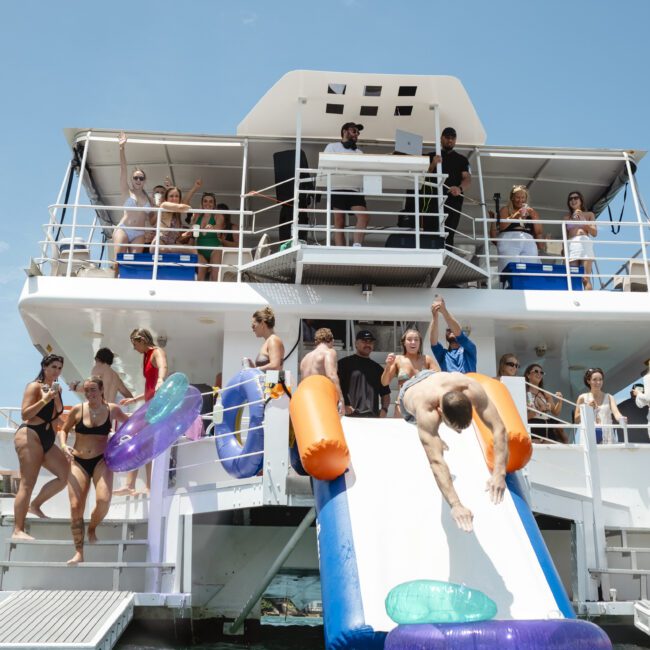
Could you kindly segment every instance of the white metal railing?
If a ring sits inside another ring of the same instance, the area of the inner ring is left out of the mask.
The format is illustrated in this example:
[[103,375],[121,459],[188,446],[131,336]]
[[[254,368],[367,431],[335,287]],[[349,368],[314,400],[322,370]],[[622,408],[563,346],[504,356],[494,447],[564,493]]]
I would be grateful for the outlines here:
[[[650,234],[628,155],[573,152],[523,152],[476,147],[470,152],[475,160],[480,200],[465,195],[465,205],[481,209],[478,218],[466,208],[459,215],[461,226],[451,231],[445,215],[454,207],[445,203],[446,176],[438,169],[435,173],[382,171],[373,170],[366,173],[382,179],[381,199],[385,209],[366,209],[365,214],[369,220],[368,228],[336,228],[333,222],[332,197],[348,193],[337,189],[346,176],[364,176],[363,170],[343,171],[296,167],[295,176],[257,190],[246,188],[246,169],[248,162],[248,142],[195,143],[201,145],[243,147],[243,163],[239,210],[192,210],[194,214],[226,213],[239,216],[239,244],[224,251],[234,251],[232,263],[212,263],[206,254],[197,266],[221,280],[226,270],[232,271],[237,280],[241,281],[241,267],[252,259],[252,249],[244,246],[244,238],[255,244],[254,238],[277,230],[279,226],[289,227],[292,235],[266,245],[268,249],[297,241],[300,233],[305,233],[317,245],[330,246],[342,235],[364,235],[383,248],[389,235],[401,235],[399,247],[420,248],[445,247],[483,269],[487,275],[487,289],[524,277],[561,279],[555,288],[579,291],[582,280],[571,266],[568,253],[567,223],[561,219],[539,221],[543,227],[552,227],[562,234],[557,238],[542,237],[539,255],[518,256],[518,262],[534,261],[554,267],[550,276],[547,270],[516,269],[505,271],[501,268],[509,258],[500,249],[500,238],[494,231],[495,219],[488,214],[481,159],[494,158],[573,160],[580,161],[618,161],[627,168],[636,220],[621,222],[627,238],[606,238],[602,222],[599,237],[593,241],[596,251],[591,277],[598,289],[647,290],[650,285],[647,242]],[[50,207],[50,216],[38,264],[50,262],[58,274],[74,275],[80,264],[76,257],[82,239],[86,250],[92,244],[99,253],[87,256],[83,261],[96,267],[107,268],[109,263],[102,255],[116,248],[109,236],[118,226],[99,222],[95,210],[124,212],[143,210],[136,207],[90,205],[78,203],[90,143],[94,141],[118,142],[116,138],[87,133],[79,138],[86,141],[81,164],[80,177],[74,201],[65,205],[61,201],[66,179],[72,172],[69,166],[56,203]],[[157,277],[158,267],[171,264],[160,260],[157,254],[179,248],[179,244],[161,245],[158,235],[167,231],[185,232],[190,228],[172,229],[160,227],[160,209],[152,208],[148,212],[157,212],[156,225],[143,228],[153,234],[153,279]],[[292,219],[282,224],[270,223],[279,207],[292,204],[294,208]],[[279,201],[268,193],[282,185],[294,186],[294,194],[291,200]],[[249,197],[265,198],[270,203],[254,211],[243,209]],[[299,208],[299,199],[306,195],[322,198],[321,203]],[[72,211],[71,224],[60,224],[60,212],[64,207]],[[61,255],[56,243],[62,239],[69,240],[67,255]],[[186,252],[209,253],[213,250],[189,245]],[[412,227],[394,226],[399,216],[411,221]],[[431,198],[434,212],[423,211],[421,202]],[[191,145],[189,141],[160,140],[160,144]],[[119,246],[124,250],[136,250],[140,247],[129,243]],[[413,209],[402,209],[406,200],[413,200]],[[449,246],[449,231],[455,234],[455,245]],[[109,237],[109,241],[99,241],[99,232]],[[431,219],[425,231],[422,218]],[[564,249],[556,252],[549,250],[554,246]],[[384,206],[397,203],[394,210]],[[82,219],[91,210],[92,218]]]
[[[69,224],[56,223],[53,219],[44,225],[45,237],[41,242],[42,254],[35,261],[43,273],[45,264],[49,262],[51,274],[70,276],[76,274],[80,266],[108,269],[116,264],[114,252],[118,250],[125,252],[141,252],[146,246],[152,253],[151,261],[128,260],[128,264],[135,266],[152,266],[152,279],[157,279],[159,266],[196,266],[219,271],[220,275],[227,271],[234,271],[239,281],[241,266],[246,257],[252,257],[252,250],[244,247],[244,236],[253,232],[243,227],[243,219],[253,214],[249,211],[227,210],[192,210],[193,215],[213,214],[240,216],[238,230],[219,229],[214,227],[202,228],[191,225],[183,225],[179,228],[164,227],[160,221],[163,210],[159,208],[150,208],[115,206],[101,206],[102,210],[108,212],[139,212],[156,213],[156,226],[125,226],[99,223],[95,212],[99,206],[88,204],[55,204],[49,207],[52,215],[62,207],[74,207],[73,221]],[[167,233],[186,233],[193,238],[201,234],[238,235],[238,242],[232,246],[225,246],[216,248],[179,243],[161,244],[161,237]],[[116,244],[110,239],[104,240],[101,233],[111,233],[124,228],[141,230],[149,234],[150,243],[132,243]],[[208,261],[200,263],[162,261],[160,255],[170,251],[183,254],[202,254]],[[236,261],[212,263],[208,260],[213,250],[218,250],[222,257],[230,251],[236,252]],[[85,223],[80,223],[80,213],[90,213],[93,217]]]
[[[513,284],[514,278],[551,278],[556,288],[561,288],[569,291],[582,290],[582,276],[577,265],[572,264],[569,255],[569,245],[571,240],[567,237],[567,220],[545,220],[540,223],[544,226],[558,226],[561,230],[561,236],[558,240],[544,235],[534,242],[540,245],[536,255],[520,255],[515,259],[500,250],[501,239],[493,232],[497,220],[489,217],[487,221],[491,229],[491,235],[487,241],[488,245],[484,252],[477,252],[476,256],[484,262],[481,266],[491,265],[491,276],[494,286],[501,284]],[[594,248],[593,267],[589,276],[591,280],[598,282],[597,289],[608,289],[629,291],[641,288],[646,291],[650,285],[650,266],[642,261],[646,256],[646,244],[639,248],[640,237],[623,239],[605,236],[602,227],[598,238],[590,239]],[[650,233],[650,225],[622,221],[621,228],[628,233]],[[517,268],[517,264],[532,263],[543,265],[537,268]],[[505,270],[505,262],[513,262],[514,267]],[[535,287],[533,282],[526,284],[532,288],[544,288],[544,286]],[[608,251],[604,255],[599,251]]]
[[17,428],[20,424],[22,420],[21,411],[21,407],[0,407],[0,428]]

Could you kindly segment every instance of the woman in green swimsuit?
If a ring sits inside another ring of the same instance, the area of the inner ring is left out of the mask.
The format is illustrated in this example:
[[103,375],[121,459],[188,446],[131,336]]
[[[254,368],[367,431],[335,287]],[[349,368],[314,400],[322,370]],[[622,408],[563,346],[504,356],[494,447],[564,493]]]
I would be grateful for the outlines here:
[[[213,281],[217,281],[219,274],[219,266],[222,260],[222,243],[218,232],[213,232],[217,229],[216,214],[195,214],[191,225],[199,224],[201,231],[196,241],[197,250],[199,257],[199,263],[197,280],[201,281],[205,280],[209,270],[209,279]],[[216,199],[215,194],[207,192],[203,194],[201,201],[201,209],[206,210],[215,210],[216,206]],[[207,264],[213,265],[209,268]]]

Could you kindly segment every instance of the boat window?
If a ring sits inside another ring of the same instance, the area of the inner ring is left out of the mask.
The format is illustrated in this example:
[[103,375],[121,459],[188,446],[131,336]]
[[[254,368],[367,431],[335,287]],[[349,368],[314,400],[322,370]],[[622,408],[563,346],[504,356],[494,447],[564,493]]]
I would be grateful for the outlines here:
[[382,88],[382,86],[365,86],[364,91],[364,96],[378,97],[381,96]]
[[378,112],[378,107],[376,106],[361,106],[360,113],[361,116],[377,116]]
[[400,86],[398,92],[398,96],[416,96],[417,86]]
[[413,106],[396,106],[395,108],[394,115],[397,116],[409,116],[412,114]]
[[335,114],[343,114],[344,110],[344,105],[342,104],[332,104],[328,103],[326,106],[326,113]]
[[346,84],[341,84],[329,83],[328,86],[328,94],[337,94],[344,95],[346,91]]

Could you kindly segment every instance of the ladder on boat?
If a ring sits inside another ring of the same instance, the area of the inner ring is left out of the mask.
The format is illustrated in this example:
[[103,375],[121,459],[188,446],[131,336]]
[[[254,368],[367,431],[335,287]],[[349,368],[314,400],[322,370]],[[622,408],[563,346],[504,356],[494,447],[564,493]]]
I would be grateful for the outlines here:
[[0,602],[0,649],[53,648],[60,650],[111,650],[132,618],[134,609],[134,594],[130,592],[106,591],[62,591],[22,590],[13,593]]
[[[601,569],[589,569],[590,575],[605,576],[618,581],[613,583],[625,587],[629,593],[631,585],[638,582],[638,587],[640,599],[633,601],[634,626],[650,636],[650,605],[648,583],[650,576],[650,529],[638,527],[611,527],[606,527],[608,564],[607,568]],[[608,594],[603,594],[606,599],[609,595],[610,603],[616,606],[619,590],[615,587],[611,587]],[[628,598],[632,595],[627,593]]]
[[[157,590],[162,591],[161,584],[164,575],[174,571],[175,564],[146,561],[147,542],[146,535],[146,520],[134,519],[105,520],[98,529],[100,541],[85,546],[86,562],[70,567],[66,561],[74,550],[69,533],[69,519],[28,519],[28,527],[32,533],[36,527],[36,540],[17,540],[7,536],[4,540],[4,557],[0,557],[0,590],[7,592],[30,589],[47,589],[56,590],[64,583],[68,589],[95,589],[99,591],[128,591],[136,593],[145,591],[145,572],[155,571]],[[7,527],[13,525],[13,517],[7,516],[1,519],[0,526]]]

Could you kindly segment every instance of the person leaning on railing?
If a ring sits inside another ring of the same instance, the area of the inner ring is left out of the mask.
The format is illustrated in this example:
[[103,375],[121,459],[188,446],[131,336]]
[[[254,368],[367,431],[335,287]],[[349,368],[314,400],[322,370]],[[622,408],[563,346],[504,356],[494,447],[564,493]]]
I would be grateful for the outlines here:
[[[181,213],[186,213],[191,209],[190,205],[181,202],[182,198],[180,188],[173,186],[166,189],[160,208],[163,210],[160,216],[160,233],[159,237],[160,253],[195,253],[194,249],[189,246],[192,236],[192,230],[180,231],[182,227],[181,218]],[[151,246],[153,251],[157,242],[155,238]]]
[[543,248],[543,242],[539,241],[542,237],[542,229],[537,212],[528,205],[529,197],[527,188],[522,185],[516,185],[511,190],[508,204],[499,211],[498,238],[496,243],[498,255],[498,269],[500,273],[510,262],[539,263],[539,253]]
[[591,238],[597,236],[597,230],[594,213],[585,210],[583,195],[577,191],[573,191],[568,194],[567,206],[570,212],[565,218],[568,243],[568,252],[569,264],[575,268],[583,264],[585,272],[582,279],[584,290],[592,290],[591,275],[594,256],[594,248]]
[[583,403],[593,409],[596,426],[595,430],[597,443],[610,443],[617,442],[617,435],[612,426],[612,415],[619,422],[627,422],[626,418],[621,414],[615,401],[611,394],[603,392],[604,379],[605,375],[601,368],[590,368],[585,372],[583,380],[585,385],[591,391],[581,394],[578,398],[574,415],[575,423],[581,423],[580,408]]
[[544,388],[543,379],[545,372],[539,364],[533,363],[526,368],[524,375],[527,385],[527,418],[529,424],[542,425],[532,428],[531,433],[559,442],[568,443],[568,438],[562,427],[552,426],[559,423],[556,419],[560,414],[562,407],[562,392],[555,392],[555,400]]

